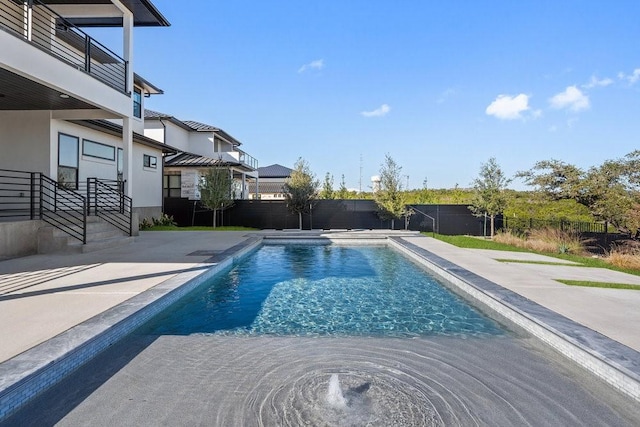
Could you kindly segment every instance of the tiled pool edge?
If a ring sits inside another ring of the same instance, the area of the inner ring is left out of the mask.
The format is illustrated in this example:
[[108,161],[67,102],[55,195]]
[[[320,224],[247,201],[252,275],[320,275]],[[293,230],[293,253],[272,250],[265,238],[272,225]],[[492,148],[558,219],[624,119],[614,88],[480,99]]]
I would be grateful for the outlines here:
[[101,352],[133,331],[162,310],[222,270],[232,265],[236,260],[245,256],[261,244],[262,238],[251,237],[228,251],[228,257],[215,264],[203,264],[186,272],[181,273],[114,307],[0,364],[0,423],[5,419],[35,397],[60,381]]
[[389,237],[389,241],[394,247],[422,264],[434,273],[457,287],[464,292],[522,328],[617,389],[640,402],[640,353],[597,332],[577,323],[463,268],[436,255],[425,249],[398,237]]

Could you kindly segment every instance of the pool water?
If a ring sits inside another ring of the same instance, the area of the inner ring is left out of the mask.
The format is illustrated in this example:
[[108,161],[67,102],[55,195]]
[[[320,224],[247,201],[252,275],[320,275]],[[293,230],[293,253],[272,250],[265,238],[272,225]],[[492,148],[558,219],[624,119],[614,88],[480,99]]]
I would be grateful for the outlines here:
[[501,335],[505,333],[500,326],[443,286],[431,275],[396,251],[385,246],[356,246],[287,244],[283,245],[266,245],[244,259],[227,272],[218,275],[171,307],[152,322],[149,333],[158,334],[290,335],[381,336],[406,337],[437,335],[480,337]]

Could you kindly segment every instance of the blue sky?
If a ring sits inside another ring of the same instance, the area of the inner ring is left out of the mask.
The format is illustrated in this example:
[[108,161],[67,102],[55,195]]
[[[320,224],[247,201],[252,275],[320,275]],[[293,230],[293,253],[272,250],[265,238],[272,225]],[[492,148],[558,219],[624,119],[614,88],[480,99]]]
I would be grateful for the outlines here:
[[[387,152],[402,168],[411,188],[421,188],[426,177],[428,188],[468,187],[489,157],[494,157],[508,176],[530,168],[539,160],[556,159],[587,168],[640,148],[640,1],[555,0],[435,1],[416,0],[194,1],[156,0],[152,1],[172,24],[169,28],[137,28],[135,34],[136,72],[163,89],[165,94],[147,99],[147,107],[187,120],[195,120],[220,127],[244,143],[243,148],[264,166],[277,163],[291,167],[299,157],[306,159],[320,181],[328,171],[338,185],[342,173],[349,188],[369,188],[371,176],[377,174]],[[512,188],[526,189],[519,181],[513,181]]]

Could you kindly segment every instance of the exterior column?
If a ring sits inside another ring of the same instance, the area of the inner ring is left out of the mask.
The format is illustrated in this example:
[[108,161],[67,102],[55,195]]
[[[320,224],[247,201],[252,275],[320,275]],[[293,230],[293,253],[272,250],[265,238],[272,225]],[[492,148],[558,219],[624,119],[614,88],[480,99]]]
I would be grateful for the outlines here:
[[243,200],[248,199],[247,184],[246,175],[247,174],[243,172],[241,176],[242,176],[242,198]]
[[259,177],[257,177],[255,178],[256,182],[256,185],[254,199],[259,199],[259,193],[260,195],[259,186]]
[[[133,19],[133,14],[127,10],[127,12],[123,14],[123,59],[125,60],[126,68],[126,85],[125,92],[130,94],[133,93],[134,84],[133,83],[134,79],[133,74],[134,76],[133,68],[134,70],[133,59],[133,28],[134,24]],[[133,104],[129,115],[133,115]]]
[[125,182],[124,187],[125,196],[133,197],[133,154],[133,137],[132,120],[129,116],[123,119],[122,137],[123,143],[123,178]]

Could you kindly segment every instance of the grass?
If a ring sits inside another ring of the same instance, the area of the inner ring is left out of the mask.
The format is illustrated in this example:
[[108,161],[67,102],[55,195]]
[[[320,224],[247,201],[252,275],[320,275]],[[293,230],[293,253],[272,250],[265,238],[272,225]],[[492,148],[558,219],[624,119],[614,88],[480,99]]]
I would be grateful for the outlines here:
[[563,279],[556,279],[556,281],[560,282],[566,285],[573,286],[604,288],[623,289],[640,290],[640,285],[627,284],[617,283],[601,282],[587,281],[567,280]]
[[[586,256],[573,254],[564,254],[544,252],[518,247],[496,242],[486,239],[468,236],[452,236],[435,234],[435,238],[458,247],[474,249],[487,249],[516,252],[529,252],[574,262],[579,264],[584,267],[603,268],[630,274],[640,276],[640,270],[636,269],[615,266],[600,258],[594,258],[590,256]],[[424,233],[425,235],[432,236],[432,233]]]
[[577,266],[584,267],[584,265],[580,264],[572,264],[556,262],[544,261],[521,260],[513,259],[494,259],[499,262],[512,263],[535,264],[543,265],[564,266]]
[[173,225],[159,225],[141,230],[144,231],[255,231],[258,229],[246,227],[232,226],[221,226],[214,228],[210,226],[196,226],[180,227]]
[[[532,252],[526,249],[517,247],[502,243],[495,242],[487,239],[461,235],[452,236],[448,235],[435,234],[435,238],[458,247],[477,249],[487,249],[507,251],[518,252]],[[422,233],[431,237],[433,233]]]

